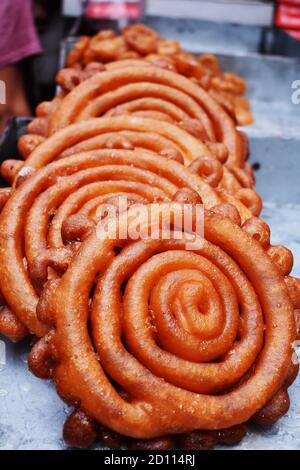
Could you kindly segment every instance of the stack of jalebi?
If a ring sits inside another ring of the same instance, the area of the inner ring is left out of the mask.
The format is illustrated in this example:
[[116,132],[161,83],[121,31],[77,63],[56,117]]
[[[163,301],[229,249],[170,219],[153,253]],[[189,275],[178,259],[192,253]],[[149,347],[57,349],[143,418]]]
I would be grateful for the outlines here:
[[[225,95],[231,104],[245,91],[244,81],[232,75],[221,73],[215,59],[210,56],[194,57],[182,51],[176,41],[165,41],[144,25],[127,27],[119,38],[110,32],[102,32],[93,38],[81,38],[68,58],[68,67],[57,75],[62,89],[52,102],[41,104],[27,134],[20,139],[19,148],[24,160],[8,160],[2,164],[1,173],[12,186],[0,192],[0,285],[1,291],[0,332],[15,342],[32,333],[37,338],[29,355],[30,370],[40,378],[52,378],[62,399],[75,408],[65,423],[64,438],[73,447],[87,447],[97,440],[111,447],[127,446],[132,449],[208,449],[217,443],[232,444],[239,442],[246,433],[251,421],[263,426],[271,425],[287,412],[289,405],[288,389],[298,374],[298,365],[293,363],[293,343],[299,334],[300,316],[300,281],[290,275],[294,258],[286,247],[271,245],[269,226],[259,217],[262,207],[261,200],[253,188],[254,181],[248,159],[248,138],[236,128],[236,121],[222,101]],[[158,216],[158,229],[153,233],[152,208]],[[187,206],[190,210],[188,227],[184,224]],[[115,220],[108,214],[114,208]]]
[[203,54],[199,56],[195,56],[182,50],[178,40],[167,40],[160,37],[156,31],[144,25],[127,26],[123,31],[121,36],[117,36],[113,31],[102,31],[91,38],[85,36],[80,38],[73,49],[69,54],[67,60],[67,67],[80,72],[88,65],[92,63],[99,63],[106,64],[111,62],[127,60],[138,61],[143,60],[177,72],[191,79],[209,92],[236,121],[240,125],[251,124],[253,119],[249,107],[249,103],[244,94],[246,90],[246,82],[240,77],[232,73],[223,73],[215,56],[211,54]]

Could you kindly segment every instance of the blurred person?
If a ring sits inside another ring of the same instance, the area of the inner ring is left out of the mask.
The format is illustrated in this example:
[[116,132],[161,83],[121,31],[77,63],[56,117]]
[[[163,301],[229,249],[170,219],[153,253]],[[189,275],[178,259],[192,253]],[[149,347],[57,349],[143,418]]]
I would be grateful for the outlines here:
[[6,85],[6,104],[0,104],[0,133],[2,132],[8,119],[13,116],[30,115],[31,111],[26,94],[24,77],[21,65],[22,60],[31,56],[41,53],[42,49],[35,29],[32,13],[32,7],[31,0],[0,0],[0,80],[4,81]]

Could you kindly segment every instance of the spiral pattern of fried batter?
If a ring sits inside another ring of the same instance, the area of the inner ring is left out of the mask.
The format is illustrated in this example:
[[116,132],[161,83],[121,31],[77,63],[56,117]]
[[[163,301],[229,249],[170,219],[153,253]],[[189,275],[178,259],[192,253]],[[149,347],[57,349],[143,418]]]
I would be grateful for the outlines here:
[[228,163],[234,163],[239,167],[243,159],[240,138],[231,120],[228,116],[205,91],[185,78],[173,72],[153,67],[145,67],[137,68],[126,67],[119,69],[105,72],[100,72],[79,85],[65,97],[63,101],[54,112],[50,121],[49,134],[79,120],[99,116],[112,108],[125,101],[131,100],[150,95],[161,96],[163,100],[167,98],[170,91],[170,101],[178,105],[192,117],[197,119],[201,122],[209,140],[213,141],[217,139],[224,142],[229,152]]
[[100,149],[104,147],[129,149],[138,148],[170,157],[190,166],[191,170],[199,175],[213,186],[225,191],[228,196],[232,195],[252,212],[256,217],[260,214],[262,206],[261,201],[256,192],[245,184],[243,188],[239,181],[238,169],[232,170],[221,162],[215,152],[216,148],[205,144],[185,130],[167,122],[159,122],[155,120],[139,117],[122,115],[113,117],[91,119],[69,126],[55,133],[45,141],[40,142],[27,157],[24,165],[20,167],[20,161],[8,161],[3,163],[1,168],[2,174],[13,173],[10,178],[17,184],[36,169],[45,165],[55,159],[66,157],[76,152]]
[[[10,308],[21,322],[33,333],[41,336],[46,330],[37,319],[35,310],[39,294],[48,278],[48,266],[60,273],[66,269],[72,256],[72,247],[69,243],[81,238],[93,225],[98,206],[122,194],[128,196],[130,202],[153,202],[171,200],[178,189],[186,187],[196,192],[207,208],[223,202],[230,202],[233,198],[215,190],[199,176],[191,172],[175,159],[140,150],[131,150],[104,148],[96,151],[79,153],[53,162],[43,167],[24,180],[14,192],[5,206],[0,218],[0,261],[2,268],[0,274],[0,283],[3,294]],[[39,147],[40,155],[50,160],[60,151],[64,150],[63,139],[57,134]],[[243,220],[247,220],[252,213],[238,200],[234,200]],[[60,132],[64,135],[67,130]]]
[[[126,241],[110,231],[93,233],[86,239],[57,286],[47,305],[52,314],[54,329],[40,355],[36,349],[32,364],[48,362],[48,371],[55,382],[59,393],[68,403],[79,404],[84,416],[88,416],[85,439],[97,438],[93,422],[98,422],[123,435],[140,439],[152,439],[162,436],[200,430],[216,430],[239,425],[254,417],[273,398],[273,421],[281,416],[284,411],[274,396],[286,382],[292,354],[291,344],[295,336],[293,307],[283,277],[259,241],[230,220],[212,211],[204,213],[204,238],[186,233],[179,239],[180,221],[183,216],[183,206],[179,203],[160,204],[161,232],[157,239],[132,239],[128,228]],[[73,417],[66,425],[65,434],[80,446],[81,419]],[[173,238],[164,239],[164,220],[171,220]],[[150,210],[149,206],[138,223],[148,225]],[[118,220],[118,227],[123,227],[128,213],[123,213]],[[198,242],[195,248],[187,247],[191,240]],[[248,224],[253,233],[253,224]]]
[[67,63],[68,71],[60,83],[63,89],[70,90],[70,81],[67,76],[74,76],[78,79],[82,74],[82,69],[86,67],[94,68],[98,66],[114,64],[122,66],[122,62],[131,61],[136,67],[142,62],[148,62],[163,68],[176,71],[192,80],[207,90],[236,121],[240,125],[252,124],[253,119],[248,101],[245,96],[246,86],[246,81],[234,73],[223,73],[216,57],[210,53],[197,56],[182,50],[178,40],[167,40],[159,36],[157,32],[147,26],[138,24],[128,26],[122,31],[122,35],[118,36],[111,30],[102,31],[90,38],[84,36],[79,39],[74,48],[67,57]]

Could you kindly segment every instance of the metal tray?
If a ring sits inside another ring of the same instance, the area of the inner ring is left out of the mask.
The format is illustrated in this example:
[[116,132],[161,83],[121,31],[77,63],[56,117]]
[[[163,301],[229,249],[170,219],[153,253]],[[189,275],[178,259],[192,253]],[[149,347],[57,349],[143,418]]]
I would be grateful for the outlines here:
[[[0,135],[0,163],[7,159],[12,158],[21,158],[19,154],[17,144],[19,139],[22,135],[26,133],[26,128],[29,123],[33,118],[31,117],[16,117],[11,119],[10,119],[2,135]],[[2,186],[6,186],[6,184],[0,177],[0,183]]]
[[[67,447],[63,441],[61,432],[64,421],[70,410],[58,397],[51,382],[38,380],[27,369],[27,353],[29,349],[29,339],[15,345],[0,336],[0,347],[6,345],[6,364],[0,353],[0,449],[66,449]],[[271,137],[258,138],[254,136],[251,140],[252,162],[258,164],[259,169],[256,173],[257,189],[264,199],[263,217],[271,226],[273,244],[285,244],[293,251],[295,258],[294,275],[300,276],[300,189],[299,185],[300,167],[299,141],[292,139],[283,139]],[[290,389],[291,409],[279,422],[269,429],[262,430],[252,426],[247,435],[234,449],[300,449],[300,376]],[[3,139],[0,154],[2,159],[16,155],[16,136],[24,133],[28,119],[16,119],[11,122]],[[104,449],[98,445],[95,449]]]
[[[283,244],[291,249],[295,255],[294,275],[300,277],[300,146],[298,129],[300,120],[300,106],[293,105],[291,101],[291,83],[300,77],[300,60],[263,56],[250,52],[234,55],[223,54],[217,55],[225,70],[232,70],[246,77],[248,84],[248,93],[256,119],[255,124],[245,129],[250,136],[252,163],[258,163],[259,169],[256,173],[257,182],[256,187],[264,202],[263,217],[271,227],[273,244]],[[15,346],[2,338],[6,347],[6,364],[2,364],[0,355],[0,449],[66,449],[61,434],[63,423],[70,410],[58,397],[51,382],[38,380],[27,371],[26,357],[29,346],[29,339]],[[300,449],[300,376],[290,389],[291,409],[279,422],[269,429],[263,431],[252,426],[246,438],[233,449]],[[29,119],[17,118],[10,123],[0,145],[0,160],[17,156],[16,137],[24,133]],[[60,66],[64,66],[67,52],[73,47],[76,38],[69,38],[63,44],[61,49]],[[184,32],[184,48],[198,53],[200,48],[195,51],[195,41]],[[173,30],[168,37],[174,36]],[[202,51],[210,49],[202,47]]]

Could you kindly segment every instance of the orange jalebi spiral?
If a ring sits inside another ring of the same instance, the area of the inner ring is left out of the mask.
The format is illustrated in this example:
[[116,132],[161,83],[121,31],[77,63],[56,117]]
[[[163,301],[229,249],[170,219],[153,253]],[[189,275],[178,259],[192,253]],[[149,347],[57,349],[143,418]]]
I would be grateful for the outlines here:
[[[252,418],[261,423],[273,422],[287,411],[288,397],[286,390],[295,376],[294,367],[290,368],[293,342],[295,338],[294,306],[288,294],[283,275],[267,253],[268,229],[259,221],[247,222],[244,230],[227,218],[212,211],[204,211],[204,238],[182,231],[183,206],[179,202],[159,205],[161,228],[159,237],[145,239],[131,235],[130,229],[137,223],[133,217],[129,225],[126,211],[119,216],[117,226],[104,231],[100,228],[86,239],[52,294],[42,300],[41,311],[46,310],[54,329],[36,345],[31,354],[30,365],[39,375],[52,376],[59,393],[67,402],[80,408],[66,422],[65,437],[77,446],[89,445],[96,437],[96,422],[131,438],[147,439],[199,430],[217,430],[238,425]],[[149,227],[151,206],[144,206],[145,210],[138,220],[138,227]],[[171,237],[164,237],[165,221],[171,221]],[[299,303],[299,281],[293,280],[297,288]],[[118,235],[125,227],[126,237]],[[199,221],[194,214],[194,228]]]
[[[20,167],[20,161],[8,160],[2,164],[1,172],[8,180],[13,181],[18,173],[23,179],[37,169],[55,159],[65,157],[76,152],[98,149],[107,146],[118,148],[139,148],[164,155],[171,155],[177,160],[190,166],[190,170],[200,175],[210,184],[235,196],[235,199],[240,200],[256,217],[260,213],[262,206],[259,196],[246,184],[240,185],[239,168],[232,170],[222,164],[215,154],[216,146],[212,150],[210,144],[204,144],[198,139],[184,130],[167,122],[161,122],[150,119],[126,115],[94,119],[75,124],[55,133],[45,141],[37,140],[38,144],[32,152],[28,152],[25,165]],[[29,140],[30,148],[33,142]]]
[[74,48],[68,55],[66,64],[70,71],[69,75],[78,76],[81,72],[83,67],[88,66],[92,63],[101,65],[111,61],[120,62],[127,60],[138,62],[144,60],[178,72],[196,82],[209,91],[228,113],[241,125],[251,124],[253,120],[249,107],[249,103],[244,94],[246,90],[246,81],[234,73],[223,73],[216,57],[211,54],[203,54],[198,57],[194,55],[181,50],[180,44],[175,40],[167,40],[160,37],[156,31],[144,25],[132,25],[125,28],[119,37],[111,30],[102,31],[90,38],[84,36],[79,39]]
[[207,140],[216,141],[223,141],[227,147],[229,152],[228,163],[240,166],[243,161],[243,155],[240,138],[231,120],[228,116],[205,91],[185,78],[173,72],[153,67],[125,68],[98,73],[79,85],[63,99],[63,101],[54,112],[50,121],[49,134],[76,121],[102,115],[107,111],[121,103],[141,97],[150,96],[160,96],[180,105],[185,112],[189,113],[190,117],[197,118],[201,123],[207,135]]
[[[0,332],[11,339],[13,341],[17,341],[21,339],[28,333],[26,328],[22,324],[9,309],[6,304],[5,300],[0,289]],[[0,188],[0,213],[11,195],[11,188]]]
[[[15,189],[5,206],[0,219],[0,283],[2,292],[10,309],[16,316],[31,332],[41,336],[46,330],[36,317],[36,307],[39,295],[48,279],[48,266],[60,273],[65,270],[73,254],[73,242],[85,235],[88,230],[92,228],[98,206],[122,194],[127,196],[131,202],[139,201],[144,203],[171,199],[179,188],[189,188],[197,193],[207,208],[223,203],[235,203],[236,218],[249,219],[252,214],[239,200],[214,189],[200,177],[185,167],[170,155],[163,156],[143,150],[134,150],[109,148],[80,153],[52,162],[35,172]],[[75,125],[76,133],[72,127],[57,133],[38,148],[35,160],[33,154],[28,161],[36,161],[36,167],[51,160],[60,152],[64,151],[71,135],[74,143],[85,134],[80,134],[80,129],[88,130],[92,136],[93,128],[97,129],[97,119],[91,123]],[[68,221],[69,216],[74,216]]]
[[[253,187],[253,175],[250,167],[245,161],[247,154],[244,150],[243,140],[231,119],[203,89],[178,74],[156,67],[145,66],[133,67],[128,65],[97,74],[80,84],[67,95],[50,119],[49,129],[50,133],[73,122],[107,114],[109,115],[133,113],[175,123],[181,126],[194,135],[203,142],[208,142],[212,146],[223,144],[228,156],[225,164],[233,175],[231,179],[235,180],[235,187]],[[227,191],[230,186],[230,180],[226,185]]]
[[[234,193],[242,187],[249,188],[253,186],[253,175],[250,167],[245,161],[246,156],[240,135],[231,120],[215,101],[208,96],[205,91],[185,78],[179,75],[157,67],[144,66],[136,67],[132,66],[132,61],[121,61],[107,66],[112,75],[111,79],[108,72],[100,72],[96,77],[101,77],[104,82],[102,88],[97,86],[98,90],[93,91],[89,98],[86,94],[86,87],[95,76],[75,88],[54,110],[50,118],[50,132],[76,120],[81,120],[101,115],[132,114],[176,123],[194,135],[200,140],[208,143],[212,151],[218,155],[220,151],[223,161],[227,159],[228,177],[224,177],[223,185],[225,189]],[[74,117],[67,118],[67,109],[76,105],[75,100],[80,100],[79,95],[81,96],[81,109],[71,111]],[[148,77],[143,77],[143,70],[148,70]],[[120,72],[127,75],[121,82]],[[68,102],[73,97],[73,106]],[[216,142],[216,134],[218,139],[224,142]],[[115,86],[113,80],[118,80]],[[108,79],[110,85],[106,85]],[[61,123],[59,116],[63,119]],[[121,69],[119,64],[123,64]]]
[[[101,97],[100,110],[96,102],[91,107],[98,109],[98,114],[117,115],[121,114],[147,117],[177,124],[209,146],[212,153],[224,163],[228,155],[228,150],[225,143],[214,142],[214,135],[205,112],[194,99],[182,90],[172,88],[163,84],[159,85],[148,82],[144,83],[134,84],[134,96],[132,85],[123,86],[120,90],[116,90],[112,93],[106,93]],[[49,120],[54,119],[53,114],[57,108],[63,109],[64,105],[63,95],[72,90],[81,82],[101,71],[105,70],[112,71],[132,69],[143,69],[147,66],[154,65],[157,70],[164,68],[161,63],[153,62],[148,62],[144,60],[122,60],[104,65],[91,63],[85,70],[79,71],[68,69],[61,70],[58,74],[57,80],[64,89],[52,102],[40,104],[37,109],[37,116],[28,127],[29,134],[20,138],[19,147],[21,154],[26,158],[32,149],[40,143],[42,136],[46,136],[49,130]],[[253,188],[254,180],[251,166],[244,161],[248,156],[247,148],[242,145],[240,154],[238,159],[229,158],[226,164],[228,173],[223,177],[222,185],[228,191],[234,193],[242,188]],[[95,115],[95,111],[88,108],[78,119],[85,119],[87,114]],[[109,101],[116,93],[122,95],[114,97],[126,101],[120,104]],[[244,136],[234,130],[235,125],[231,124],[238,140],[245,140]],[[10,175],[4,174],[5,178],[10,182]],[[113,107],[109,110],[109,102]],[[228,122],[232,120],[227,116]],[[126,98],[123,96],[128,92]],[[217,103],[213,98],[212,102]]]

